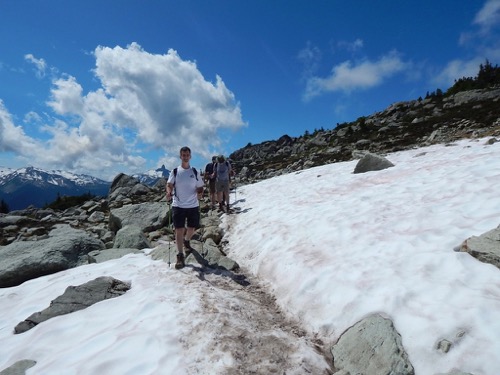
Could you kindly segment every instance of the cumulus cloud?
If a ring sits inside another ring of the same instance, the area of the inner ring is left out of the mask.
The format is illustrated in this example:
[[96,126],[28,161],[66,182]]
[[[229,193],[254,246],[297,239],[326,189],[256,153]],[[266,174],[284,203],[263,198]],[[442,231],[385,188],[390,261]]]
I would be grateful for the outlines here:
[[20,126],[16,126],[13,121],[12,117],[4,105],[3,101],[0,98],[0,151],[5,152],[11,152],[22,155],[31,155],[35,156],[36,151],[41,149],[40,144],[25,134],[24,129]]
[[53,81],[53,87],[51,90],[51,100],[47,103],[57,114],[62,115],[72,114],[73,115],[81,115],[83,108],[83,100],[82,95],[83,89],[74,77],[69,76],[65,78],[60,78]]
[[392,52],[375,61],[365,60],[358,62],[346,61],[333,67],[330,75],[326,77],[311,77],[307,82],[304,99],[308,100],[328,92],[334,92],[338,91],[345,92],[350,92],[356,90],[362,90],[371,88],[381,84],[386,79],[402,71],[407,67],[407,63],[404,62],[396,52]]
[[171,49],[165,54],[161,55],[148,53],[134,43],[126,48],[118,48],[98,47],[95,52],[96,58],[96,75],[101,80],[105,95],[110,98],[112,105],[106,114],[108,121],[128,127],[136,132],[139,139],[143,142],[170,152],[178,150],[182,144],[191,144],[194,148],[208,151],[207,139],[216,143],[220,142],[217,133],[222,128],[238,130],[244,125],[239,104],[235,100],[234,94],[227,88],[219,75],[214,83],[206,81],[194,62],[182,60],[176,51]]
[[[234,95],[226,86],[221,77],[216,76],[214,83],[206,80],[194,62],[183,60],[176,51],[170,50],[165,54],[150,54],[135,42],[125,48],[98,46],[94,52],[96,63],[94,73],[102,87],[87,93],[74,76],[63,75],[54,79],[47,104],[54,114],[38,129],[46,135],[46,140],[43,144],[27,137],[21,126],[15,126],[2,104],[0,114],[0,146],[2,150],[12,150],[27,158],[36,158],[38,165],[88,173],[109,179],[119,172],[142,171],[147,161],[142,152],[157,151],[163,154],[166,160],[178,160],[178,151],[181,146],[188,145],[199,155],[207,158],[211,156],[213,149],[221,149],[223,142],[218,133],[222,130],[237,130],[247,125],[242,118],[240,106]],[[41,73],[46,68],[45,61],[26,54],[26,59],[35,64]],[[32,113],[24,119],[40,125],[41,117]],[[19,141],[26,146],[21,148]]]

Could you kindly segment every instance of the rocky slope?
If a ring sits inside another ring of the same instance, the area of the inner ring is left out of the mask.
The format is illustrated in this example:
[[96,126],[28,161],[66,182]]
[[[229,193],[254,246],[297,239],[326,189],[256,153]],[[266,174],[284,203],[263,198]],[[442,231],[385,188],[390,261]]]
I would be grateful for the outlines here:
[[352,159],[367,151],[374,153],[381,154],[437,143],[447,143],[462,138],[496,136],[500,136],[500,87],[494,87],[489,89],[465,91],[446,97],[431,97],[421,100],[394,103],[382,111],[349,123],[339,124],[335,129],[318,131],[295,138],[284,135],[277,140],[264,142],[256,145],[249,145],[232,153],[230,158],[239,174],[236,178],[244,183],[251,182],[315,166]]

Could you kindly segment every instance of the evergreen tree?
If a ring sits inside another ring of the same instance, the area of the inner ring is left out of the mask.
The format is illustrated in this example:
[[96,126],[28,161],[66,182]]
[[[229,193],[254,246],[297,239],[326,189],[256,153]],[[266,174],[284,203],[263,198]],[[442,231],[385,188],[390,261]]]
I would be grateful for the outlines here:
[[462,91],[465,91],[477,89],[483,89],[497,85],[500,85],[500,69],[497,65],[493,66],[487,59],[485,64],[480,64],[479,71],[476,77],[464,77],[459,79],[455,81],[454,85],[447,90],[446,95],[452,95]]
[[0,213],[5,213],[5,214],[10,212],[10,210],[6,202],[2,199],[0,201]]

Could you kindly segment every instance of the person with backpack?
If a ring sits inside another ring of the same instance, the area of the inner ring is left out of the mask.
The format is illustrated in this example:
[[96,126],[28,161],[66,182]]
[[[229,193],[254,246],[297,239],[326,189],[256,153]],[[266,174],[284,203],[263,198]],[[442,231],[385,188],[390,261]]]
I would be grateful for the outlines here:
[[212,161],[205,166],[204,178],[204,182],[207,183],[208,181],[210,199],[211,203],[211,207],[213,210],[216,206],[216,194],[215,179],[216,181],[215,174],[215,170],[214,168],[216,164],[216,161],[217,157],[213,155],[212,160]]
[[186,249],[186,256],[192,251],[190,241],[196,229],[200,227],[200,221],[199,200],[203,193],[204,187],[204,183],[202,179],[198,177],[198,172],[196,168],[190,166],[191,152],[190,148],[186,146],[180,149],[180,153],[181,165],[173,170],[170,174],[168,178],[166,187],[167,201],[173,200],[172,207],[172,213],[173,223],[175,230],[175,237],[177,249],[177,261],[174,268],[179,269],[185,267],[185,255],[183,249],[183,245]]
[[222,154],[217,157],[217,162],[214,169],[215,169],[216,187],[217,197],[219,204],[219,209],[224,212],[224,207],[226,207],[229,213],[229,197],[230,177],[232,173],[231,165],[228,160],[226,160]]

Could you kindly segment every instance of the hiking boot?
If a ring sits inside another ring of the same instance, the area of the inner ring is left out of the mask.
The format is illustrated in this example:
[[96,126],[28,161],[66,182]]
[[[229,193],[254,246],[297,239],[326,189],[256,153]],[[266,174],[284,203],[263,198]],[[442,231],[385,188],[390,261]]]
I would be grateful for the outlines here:
[[178,253],[177,256],[177,261],[175,265],[175,269],[180,269],[184,268],[185,264],[184,260],[185,258],[183,253]]
[[224,211],[224,204],[222,203],[219,204],[219,209],[220,211]]

